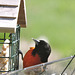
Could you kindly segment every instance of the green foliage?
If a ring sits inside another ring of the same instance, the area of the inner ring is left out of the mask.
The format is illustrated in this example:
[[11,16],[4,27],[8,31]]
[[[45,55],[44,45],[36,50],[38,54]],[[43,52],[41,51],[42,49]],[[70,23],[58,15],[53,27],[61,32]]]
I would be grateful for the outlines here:
[[27,17],[27,28],[25,29],[21,29],[21,38],[28,39],[28,40],[32,38],[32,37],[35,38],[36,38],[43,35],[47,37],[50,41],[50,43],[53,49],[59,50],[61,52],[65,55],[67,56],[71,54],[74,54],[75,50],[74,51],[75,47],[74,44],[75,46],[75,0],[26,0]]

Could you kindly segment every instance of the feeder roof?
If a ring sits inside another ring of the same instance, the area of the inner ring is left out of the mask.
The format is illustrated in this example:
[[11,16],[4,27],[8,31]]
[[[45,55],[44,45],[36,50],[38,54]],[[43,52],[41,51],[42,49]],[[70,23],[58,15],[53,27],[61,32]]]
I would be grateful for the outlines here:
[[2,32],[7,33],[5,32],[10,33],[15,33],[16,31],[16,27],[19,23],[21,27],[26,27],[26,13],[25,4],[25,0],[0,0],[0,32]]

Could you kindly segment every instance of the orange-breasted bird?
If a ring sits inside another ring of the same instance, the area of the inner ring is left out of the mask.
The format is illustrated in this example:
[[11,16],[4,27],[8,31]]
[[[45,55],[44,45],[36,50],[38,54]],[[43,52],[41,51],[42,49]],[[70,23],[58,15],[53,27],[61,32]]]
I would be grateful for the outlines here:
[[51,48],[49,44],[43,40],[36,41],[38,40],[33,39],[35,42],[35,47],[30,47],[30,49],[25,55],[23,59],[23,68],[29,67],[35,65],[47,62],[48,60],[48,58],[51,52]]

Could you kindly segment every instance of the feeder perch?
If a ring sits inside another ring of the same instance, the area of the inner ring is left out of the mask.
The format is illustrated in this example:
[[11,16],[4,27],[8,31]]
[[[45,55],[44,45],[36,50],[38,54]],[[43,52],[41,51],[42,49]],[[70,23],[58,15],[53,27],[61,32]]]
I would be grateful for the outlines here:
[[19,51],[20,37],[20,28],[22,27],[26,27],[26,13],[25,4],[25,0],[0,0],[0,73],[3,73],[11,71],[18,70],[19,68]]

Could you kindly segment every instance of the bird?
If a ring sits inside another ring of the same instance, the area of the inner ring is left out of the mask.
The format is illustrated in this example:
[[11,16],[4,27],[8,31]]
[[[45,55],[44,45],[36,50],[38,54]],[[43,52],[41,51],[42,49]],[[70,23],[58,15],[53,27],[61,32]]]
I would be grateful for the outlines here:
[[43,63],[48,62],[48,58],[51,52],[51,48],[49,44],[45,41],[43,40],[39,40],[33,39],[33,40],[35,43],[35,47],[30,47],[30,48],[25,55],[23,59],[23,68],[29,67],[32,66]]

